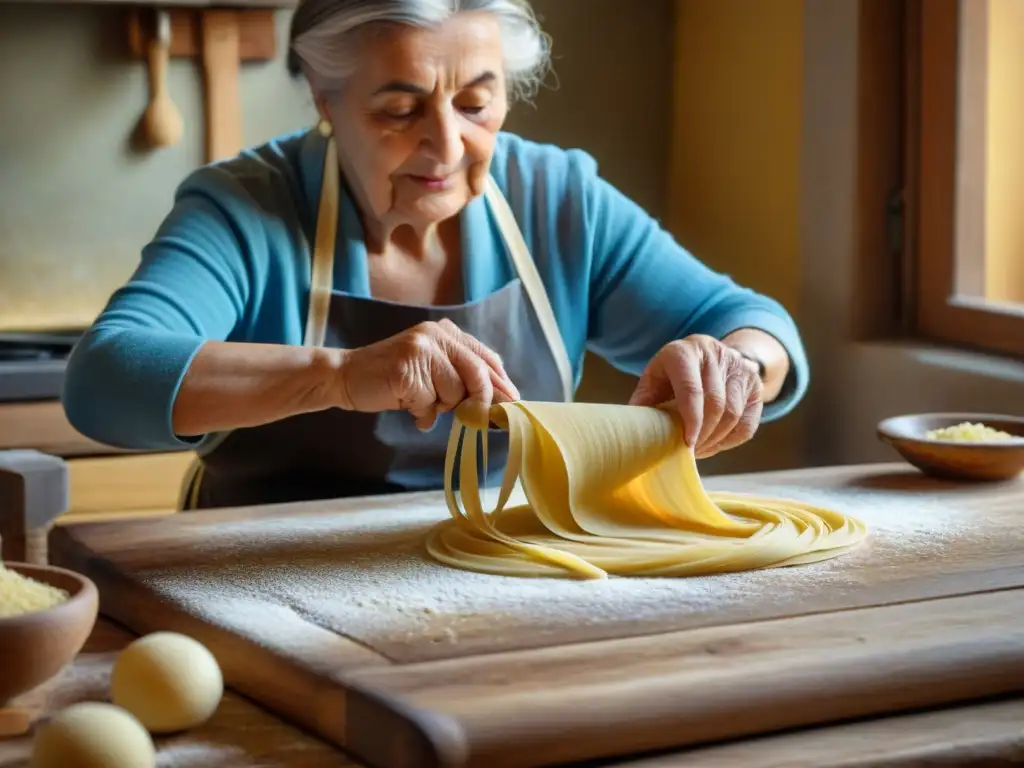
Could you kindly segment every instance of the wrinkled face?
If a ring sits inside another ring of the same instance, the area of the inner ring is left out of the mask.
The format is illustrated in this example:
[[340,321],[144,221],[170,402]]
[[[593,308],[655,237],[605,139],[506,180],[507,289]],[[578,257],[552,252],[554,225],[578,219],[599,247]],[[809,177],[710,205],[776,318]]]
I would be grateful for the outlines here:
[[460,13],[434,29],[423,29],[399,25],[377,28],[364,35],[355,54],[358,67],[339,92],[318,97],[318,108],[332,123],[342,169],[366,216],[391,225],[428,226],[456,215],[472,198],[482,192],[496,138],[508,111],[499,26],[491,14]]

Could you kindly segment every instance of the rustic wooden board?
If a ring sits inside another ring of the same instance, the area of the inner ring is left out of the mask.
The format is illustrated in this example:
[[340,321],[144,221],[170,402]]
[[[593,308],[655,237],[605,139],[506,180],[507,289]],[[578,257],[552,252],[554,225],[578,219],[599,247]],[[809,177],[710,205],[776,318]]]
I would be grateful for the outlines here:
[[1024,764],[1024,699],[986,703],[786,733],[614,764],[621,768],[794,768],[1004,768]]
[[436,494],[206,512],[141,523],[100,525],[77,530],[72,538],[151,591],[198,614],[213,611],[206,595],[218,598],[214,620],[247,618],[224,616],[226,602],[253,605],[252,615],[284,612],[353,639],[392,660],[404,663],[646,634],[806,613],[879,605],[1024,585],[1024,481],[987,487],[933,483],[912,472],[897,474],[884,465],[877,468],[847,468],[716,478],[708,485],[808,499],[861,515],[873,527],[872,540],[860,550],[839,559],[805,567],[695,579],[615,579],[600,583],[545,579],[514,579],[464,573],[432,563],[421,549],[428,528],[447,515]]
[[[495,768],[523,768],[705,743],[882,713],[944,704],[1024,689],[1024,589],[1015,590],[618,640],[366,670],[349,674],[349,684],[374,693],[379,707],[404,706],[430,738],[432,752],[420,753],[428,761],[387,764],[426,765],[470,764]],[[357,755],[378,755],[386,735],[367,724],[346,734],[349,746]]]
[[[978,768],[1024,764],[1024,699],[1011,699],[798,731],[604,764],[632,768],[771,768],[803,766],[818,768],[920,768],[924,765],[952,768]],[[233,768],[321,768],[325,766],[361,768],[329,745],[283,723],[246,700],[228,692],[214,716],[197,729],[157,739],[157,768],[200,768],[229,765]],[[135,637],[101,618],[82,653],[60,676],[39,692],[47,702],[47,715],[78,701],[106,701],[108,693],[109,673],[117,653]],[[0,768],[25,768],[30,762],[32,736],[11,739],[0,738]]]
[[710,487],[808,499],[862,515],[876,530],[870,546],[841,560],[799,568],[689,580],[609,580],[598,585],[562,580],[512,580],[454,571],[423,559],[422,534],[446,514],[436,494],[207,512],[114,525],[69,526],[55,533],[53,547],[61,562],[90,574],[100,587],[103,611],[140,633],[166,628],[189,632],[211,645],[235,688],[353,752],[371,765],[532,765],[680,746],[1018,690],[1024,687],[1024,588],[1024,482],[967,487],[934,482],[890,464],[716,478]]

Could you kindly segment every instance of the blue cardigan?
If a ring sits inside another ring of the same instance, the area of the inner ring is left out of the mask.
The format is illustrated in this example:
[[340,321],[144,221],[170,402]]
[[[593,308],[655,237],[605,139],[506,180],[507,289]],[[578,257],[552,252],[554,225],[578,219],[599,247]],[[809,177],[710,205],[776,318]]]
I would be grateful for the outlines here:
[[[117,290],[69,359],[63,401],[70,422],[84,435],[113,446],[138,449],[172,449],[196,445],[173,434],[171,410],[183,376],[204,340],[302,344],[311,269],[306,245],[313,237],[326,143],[314,130],[275,139],[234,159],[196,170],[177,189],[174,206],[151,242],[144,247],[140,265],[128,283]],[[797,329],[782,305],[708,269],[679,245],[646,212],[599,176],[595,160],[584,152],[538,144],[504,132],[498,136],[491,171],[513,211],[548,292],[578,383],[586,348],[627,372],[638,375],[663,344],[698,332],[720,338],[741,327],[759,328],[775,336],[788,349],[792,371],[781,396],[764,410],[765,421],[788,413],[806,392],[809,368]],[[484,199],[476,198],[461,214],[466,301],[475,301],[499,289],[515,276],[506,250]],[[334,289],[363,297],[370,296],[366,252],[354,202],[343,194],[340,205]]]

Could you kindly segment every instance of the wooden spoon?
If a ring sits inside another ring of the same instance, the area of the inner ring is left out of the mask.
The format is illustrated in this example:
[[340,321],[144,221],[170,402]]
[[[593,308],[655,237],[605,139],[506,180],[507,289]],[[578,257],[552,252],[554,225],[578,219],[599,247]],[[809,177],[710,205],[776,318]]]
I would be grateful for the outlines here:
[[166,78],[171,37],[170,16],[166,10],[157,10],[156,15],[156,34],[150,41],[148,53],[150,101],[143,119],[146,132],[153,147],[173,146],[180,141],[183,133],[183,122],[180,112],[172,100],[167,89]]

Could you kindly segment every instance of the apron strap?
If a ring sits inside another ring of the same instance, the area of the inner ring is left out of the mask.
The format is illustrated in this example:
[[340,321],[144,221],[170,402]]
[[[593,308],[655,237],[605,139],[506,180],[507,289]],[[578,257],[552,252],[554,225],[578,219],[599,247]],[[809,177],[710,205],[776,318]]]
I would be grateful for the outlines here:
[[331,136],[327,141],[311,268],[311,279],[308,312],[303,345],[309,347],[321,347],[324,343],[333,287],[333,269],[337,229],[340,177],[335,140]]
[[516,270],[535,312],[556,364],[562,383],[564,402],[572,402],[574,391],[571,363],[548,296],[539,273],[509,204],[492,177],[488,175],[484,194],[497,219],[500,230]]
[[[330,306],[331,293],[333,286],[333,266],[337,228],[337,217],[340,181],[335,141],[331,137],[327,142],[311,267],[309,301],[303,346],[312,347],[323,347]],[[184,511],[195,509],[204,473],[201,457],[197,452],[183,479],[178,496],[178,509]],[[230,432],[216,434],[203,448],[203,452],[208,453],[227,438]]]

